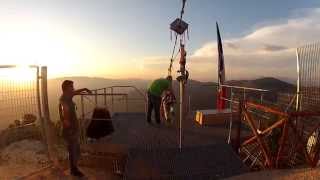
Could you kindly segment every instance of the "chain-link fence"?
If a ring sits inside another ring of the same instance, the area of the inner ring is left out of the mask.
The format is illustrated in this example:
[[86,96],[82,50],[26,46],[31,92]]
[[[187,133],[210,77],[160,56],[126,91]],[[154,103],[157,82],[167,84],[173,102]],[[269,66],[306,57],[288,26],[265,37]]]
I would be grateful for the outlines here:
[[[0,167],[2,174],[0,174],[0,179],[9,179],[15,176],[24,175],[23,173],[29,173],[47,165],[49,161],[48,156],[44,124],[43,119],[41,103],[41,91],[40,68],[37,66],[28,66],[22,67],[11,65],[1,65],[0,68],[0,162],[1,160]],[[23,169],[26,165],[30,168]],[[5,169],[11,169],[11,171],[5,171]]]

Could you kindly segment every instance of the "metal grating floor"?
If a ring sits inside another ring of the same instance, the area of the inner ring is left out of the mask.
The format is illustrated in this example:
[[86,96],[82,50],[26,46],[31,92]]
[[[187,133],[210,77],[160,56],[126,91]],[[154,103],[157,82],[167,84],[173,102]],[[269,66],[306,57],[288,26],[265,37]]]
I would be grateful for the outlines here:
[[115,131],[109,143],[120,144],[126,144],[128,147],[128,156],[124,174],[125,179],[215,179],[221,179],[249,171],[233,151],[230,146],[225,143],[226,131],[225,127],[202,127],[198,125],[190,118],[184,122],[184,134],[182,139],[183,149],[178,149],[178,130],[175,123],[169,126],[161,124],[160,126],[147,124],[145,120],[144,114],[119,114],[114,116],[113,121],[115,127]]
[[[116,131],[110,136],[93,143],[83,144],[81,147],[85,154],[90,154],[81,167],[86,174],[88,179],[126,179],[130,180],[159,179],[177,180],[212,179],[220,179],[248,172],[249,170],[241,161],[231,148],[225,141],[227,131],[224,126],[208,127],[202,127],[194,123],[193,119],[188,117],[184,123],[183,121],[184,131],[182,150],[178,149],[178,131],[175,124],[168,126],[163,124],[159,126],[147,124],[143,113],[123,113],[114,115],[112,119]],[[38,173],[32,176],[28,179],[38,179],[40,176],[46,179],[62,179],[57,174],[55,178],[50,173],[54,169],[49,169]],[[104,175],[100,175],[88,172],[92,170],[97,171],[98,166],[103,169]]]
[[176,148],[168,148],[148,150],[136,149],[131,149],[129,153],[128,159],[124,176],[127,179],[135,179],[139,180],[146,179],[181,179],[185,180],[200,179],[220,179],[240,174],[248,171],[248,169],[234,153],[232,149],[226,144],[216,144],[214,145],[210,145],[194,147],[187,147],[180,150]]

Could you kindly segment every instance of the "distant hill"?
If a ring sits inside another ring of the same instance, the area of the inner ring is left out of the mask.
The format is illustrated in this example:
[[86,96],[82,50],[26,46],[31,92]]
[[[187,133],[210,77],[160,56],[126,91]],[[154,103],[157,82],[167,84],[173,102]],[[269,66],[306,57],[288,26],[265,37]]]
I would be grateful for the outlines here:
[[295,85],[285,82],[275,78],[269,77],[264,77],[266,78],[261,78],[253,80],[239,80],[233,81],[233,80],[226,82],[226,84],[231,85],[232,85],[255,88],[264,89],[277,92],[291,92],[295,91],[296,87]]
[[[58,99],[61,94],[61,84],[65,79],[69,79],[75,81],[75,88],[79,88],[86,87],[90,89],[94,89],[106,87],[116,85],[131,85],[135,86],[142,91],[145,92],[147,87],[151,80],[131,79],[111,79],[88,77],[64,77],[66,78],[48,79],[48,88],[49,100],[51,115],[53,119],[57,119],[57,112]],[[216,104],[216,97],[217,83],[213,82],[202,82],[194,80],[189,80],[186,86],[186,100],[188,103],[190,98],[190,110],[205,109],[210,109],[215,108]],[[269,77],[267,78],[263,78],[252,80],[246,80],[228,81],[227,84],[232,85],[250,87],[254,88],[258,88],[270,90],[274,92],[291,92],[295,91],[295,86],[286,82],[273,78]],[[177,81],[174,81],[173,87],[178,101],[179,99],[179,85]],[[131,91],[127,91],[130,97],[138,96],[136,92]],[[132,105],[129,110],[134,108],[135,105]],[[123,106],[123,104],[119,103],[119,106]]]

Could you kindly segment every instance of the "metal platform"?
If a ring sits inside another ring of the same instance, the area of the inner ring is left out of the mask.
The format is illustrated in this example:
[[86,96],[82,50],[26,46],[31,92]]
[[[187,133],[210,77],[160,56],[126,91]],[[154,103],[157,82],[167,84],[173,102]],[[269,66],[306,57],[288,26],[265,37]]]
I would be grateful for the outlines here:
[[178,149],[178,130],[175,123],[168,125],[162,124],[158,125],[154,123],[150,125],[146,123],[144,114],[140,113],[125,113],[114,115],[113,120],[115,127],[115,132],[109,140],[107,144],[116,144],[127,145],[128,155],[123,176],[126,179],[217,179],[223,178],[247,172],[248,170],[233,151],[230,146],[224,143],[225,139],[226,131],[223,126],[209,127],[202,127],[198,125],[192,120],[193,115],[183,123],[184,128],[183,132],[182,149]]
[[[182,149],[178,149],[178,130],[175,123],[168,125],[162,124],[158,125],[154,123],[150,125],[146,122],[144,113],[119,113],[114,115],[112,119],[114,124],[115,132],[109,137],[105,138],[93,143],[84,144],[81,148],[83,152],[95,152],[93,153],[83,153],[82,168],[85,174],[87,168],[102,169],[108,174],[119,174],[112,179],[137,179],[141,180],[146,179],[220,179],[248,172],[248,168],[244,166],[240,159],[233,151],[230,146],[225,143],[226,129],[224,126],[206,127],[202,127],[194,122],[191,115],[183,124],[183,128]],[[88,179],[95,179],[94,175],[90,174]]]

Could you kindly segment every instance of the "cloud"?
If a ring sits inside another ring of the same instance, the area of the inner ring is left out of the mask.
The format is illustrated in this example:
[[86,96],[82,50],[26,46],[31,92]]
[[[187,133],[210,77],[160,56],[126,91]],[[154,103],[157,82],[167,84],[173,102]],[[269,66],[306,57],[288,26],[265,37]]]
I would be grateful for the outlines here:
[[288,47],[283,46],[273,45],[265,44],[263,49],[266,51],[279,51],[288,49]]
[[[295,18],[291,18],[281,23],[271,24],[259,27],[250,33],[242,37],[231,39],[223,39],[223,41],[227,79],[233,79],[254,78],[268,76],[280,77],[292,79],[296,79],[296,63],[295,48],[311,42],[319,41],[320,29],[320,8],[314,9],[306,9],[299,11],[300,15],[296,14]],[[192,60],[190,66],[192,66],[191,74],[195,68],[205,68],[207,74],[213,75],[216,77],[217,67],[217,42],[208,42],[194,52],[191,57]],[[203,74],[203,79],[207,75]]]
[[[133,59],[132,58],[131,63],[127,64],[127,68],[131,70],[130,72],[131,72],[132,76],[139,78],[150,79],[159,78],[159,76],[164,78],[167,74],[167,70],[170,62],[168,57],[162,56],[152,56],[150,57],[145,57]],[[133,73],[132,71],[133,69],[134,71]]]
[[[289,79],[293,82],[296,78],[296,58],[295,49],[300,46],[317,41],[320,34],[320,8],[314,9],[307,9],[296,11],[295,18],[290,18],[285,21],[280,22],[277,20],[273,23],[264,24],[257,27],[249,33],[241,37],[230,39],[223,39],[225,63],[227,80],[236,79],[251,79],[270,76],[287,80]],[[206,81],[217,81],[217,42],[213,41],[204,44],[193,52],[188,54],[187,61],[187,68],[190,73],[190,78]],[[155,56],[153,57],[146,57],[135,60],[133,64],[141,70],[139,76],[144,77],[147,73],[149,78],[155,78],[166,75],[169,64],[169,56]],[[173,69],[173,74],[180,67],[176,59]]]

